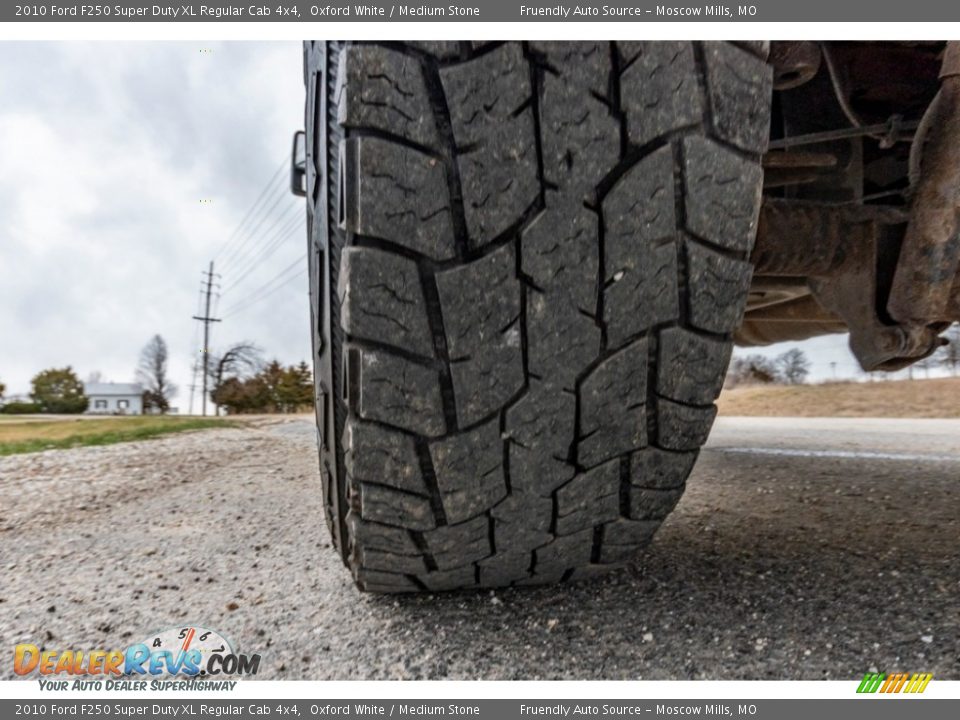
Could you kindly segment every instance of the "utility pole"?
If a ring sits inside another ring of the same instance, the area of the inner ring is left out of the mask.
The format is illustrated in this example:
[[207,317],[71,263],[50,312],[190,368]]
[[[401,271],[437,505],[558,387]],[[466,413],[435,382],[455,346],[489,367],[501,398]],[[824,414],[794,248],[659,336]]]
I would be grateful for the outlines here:
[[209,357],[209,343],[210,325],[214,322],[220,322],[220,319],[210,317],[211,296],[214,285],[214,263],[210,260],[208,272],[206,272],[205,289],[205,310],[203,316],[193,316],[194,319],[204,323],[203,357],[202,402],[202,415],[206,417],[208,383]]
[[191,370],[192,373],[191,378],[190,391],[189,410],[189,414],[192,414],[192,412],[196,387],[196,375],[198,367],[196,358],[194,358]]

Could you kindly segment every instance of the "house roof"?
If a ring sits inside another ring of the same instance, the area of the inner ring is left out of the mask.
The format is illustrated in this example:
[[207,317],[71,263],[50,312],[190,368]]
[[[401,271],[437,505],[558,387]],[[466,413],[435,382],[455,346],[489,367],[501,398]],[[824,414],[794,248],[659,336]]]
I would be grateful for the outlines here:
[[119,395],[125,396],[129,395],[140,396],[143,392],[143,387],[138,383],[84,383],[84,393],[88,396],[108,395],[112,396]]

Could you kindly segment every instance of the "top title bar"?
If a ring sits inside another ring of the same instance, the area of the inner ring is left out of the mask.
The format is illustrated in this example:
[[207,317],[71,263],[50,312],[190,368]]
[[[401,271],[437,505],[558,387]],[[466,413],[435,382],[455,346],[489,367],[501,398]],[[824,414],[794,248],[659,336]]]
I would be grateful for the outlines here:
[[395,22],[454,21],[509,22],[828,22],[943,22],[960,21],[960,4],[931,0],[913,0],[909,3],[886,0],[838,3],[834,0],[806,0],[792,3],[781,0],[755,0],[754,4],[697,4],[653,2],[649,0],[609,0],[605,2],[568,2],[553,0],[463,0],[457,2],[425,0],[410,4],[378,1],[362,3],[334,2],[309,3],[281,0],[248,4],[213,0],[170,4],[129,0],[115,4],[87,4],[75,2],[36,2],[28,4],[0,4],[0,22]]

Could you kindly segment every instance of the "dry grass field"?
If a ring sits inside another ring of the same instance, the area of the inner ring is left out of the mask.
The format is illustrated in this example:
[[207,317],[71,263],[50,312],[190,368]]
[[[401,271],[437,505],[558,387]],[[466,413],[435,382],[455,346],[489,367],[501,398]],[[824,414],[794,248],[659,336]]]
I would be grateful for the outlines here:
[[793,386],[750,386],[724,390],[718,400],[719,414],[729,416],[853,417],[924,418],[960,418],[960,378],[929,379],[857,383],[849,382]]
[[171,433],[233,425],[235,421],[218,418],[208,418],[161,416],[140,416],[97,418],[86,416],[59,416],[49,419],[34,416],[23,418],[8,415],[0,424],[0,456],[54,449],[106,444],[148,439]]

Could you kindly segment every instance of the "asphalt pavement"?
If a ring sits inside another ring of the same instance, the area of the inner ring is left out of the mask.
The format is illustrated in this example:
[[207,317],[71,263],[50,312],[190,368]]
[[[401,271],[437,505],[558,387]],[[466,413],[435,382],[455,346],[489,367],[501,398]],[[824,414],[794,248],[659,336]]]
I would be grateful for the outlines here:
[[[246,651],[262,654],[261,679],[851,679],[869,670],[931,672],[939,679],[960,679],[960,421],[760,418],[720,418],[677,508],[634,567],[579,585],[423,596],[382,597],[359,594],[331,547],[322,518],[313,427],[308,417],[248,429],[203,431],[143,442],[0,458],[0,648],[30,641],[51,649],[122,648],[154,629],[194,622],[218,629]],[[12,665],[0,662],[0,677],[12,677]]]

